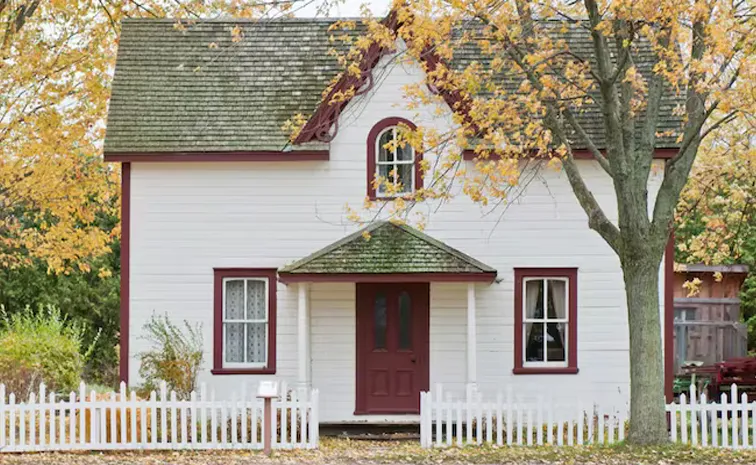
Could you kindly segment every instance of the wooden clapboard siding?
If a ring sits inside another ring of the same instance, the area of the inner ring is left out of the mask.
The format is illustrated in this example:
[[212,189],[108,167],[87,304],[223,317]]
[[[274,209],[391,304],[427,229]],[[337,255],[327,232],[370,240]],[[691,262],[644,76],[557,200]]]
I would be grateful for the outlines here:
[[[130,382],[139,383],[137,354],[146,348],[140,328],[155,311],[205,326],[206,364],[199,378],[222,394],[249,376],[211,376],[212,351],[213,268],[278,268],[321,248],[357,229],[345,219],[344,204],[360,209],[366,193],[366,139],[373,124],[389,116],[404,117],[422,125],[448,126],[450,119],[436,115],[433,107],[419,108],[419,116],[400,105],[403,85],[421,80],[418,67],[405,65],[389,67],[371,92],[355,100],[344,110],[329,161],[304,161],[297,163],[131,163],[131,207]],[[497,269],[500,281],[491,285],[477,284],[477,366],[479,389],[485,393],[507,385],[530,394],[550,392],[559,397],[597,399],[609,392],[628,396],[629,376],[627,322],[624,289],[617,257],[596,233],[591,231],[563,173],[546,168],[528,187],[525,195],[513,200],[501,218],[461,196],[436,210],[433,201],[415,208],[430,215],[426,233]],[[578,267],[579,350],[577,375],[513,376],[513,271],[515,267]],[[318,283],[311,286],[312,383],[321,391],[321,419],[329,422],[364,421],[416,421],[418,417],[354,416],[354,285]],[[466,285],[434,283],[431,287],[430,332],[430,381],[446,383],[451,391],[465,388]],[[297,374],[297,286],[277,284],[278,311],[276,376],[294,382]],[[578,165],[588,185],[611,219],[617,216],[611,180],[593,160],[579,160]],[[660,164],[652,173],[650,206],[661,178]],[[466,160],[466,167],[472,171],[474,163]]]

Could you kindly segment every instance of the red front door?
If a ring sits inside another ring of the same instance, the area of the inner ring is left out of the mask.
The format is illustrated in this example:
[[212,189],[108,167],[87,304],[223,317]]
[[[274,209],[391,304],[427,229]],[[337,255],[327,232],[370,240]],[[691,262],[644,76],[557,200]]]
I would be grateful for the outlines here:
[[357,283],[356,332],[357,358],[356,386],[357,390],[356,414],[387,413],[396,414],[419,413],[419,392],[429,389],[429,283]]

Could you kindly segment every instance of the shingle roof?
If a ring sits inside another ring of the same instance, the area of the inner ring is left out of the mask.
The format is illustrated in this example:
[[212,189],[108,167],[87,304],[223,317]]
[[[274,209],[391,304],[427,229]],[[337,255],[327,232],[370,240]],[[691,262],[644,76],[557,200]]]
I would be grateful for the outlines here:
[[[180,31],[173,20],[127,19],[123,24],[109,110],[105,152],[163,152],[278,151],[287,147],[288,139],[282,128],[284,122],[297,113],[312,114],[320,101],[324,90],[341,68],[328,52],[335,47],[347,47],[339,41],[331,42],[329,28],[336,19],[290,19],[270,21],[220,20],[202,20]],[[603,129],[598,107],[587,107],[579,119],[599,145],[603,146]],[[590,36],[580,26],[571,26],[564,34],[574,51],[590,57]],[[664,99],[659,131],[679,128],[681,119],[672,112],[679,100],[668,92]],[[472,46],[456,51],[455,66],[461,66],[473,60],[486,60]],[[649,50],[641,50],[637,59],[640,71],[649,73]],[[244,32],[243,40],[233,43],[231,31],[237,24]],[[325,148],[321,143],[290,147],[295,150]],[[673,138],[658,140],[659,147],[675,146]],[[511,86],[518,86],[521,78],[511,77]]]
[[[300,260],[280,269],[279,274],[338,274],[441,273],[495,274],[496,270],[453,248],[409,226],[397,224],[386,221],[379,221],[342,239]],[[364,237],[364,233],[368,233],[368,238]]]
[[[546,20],[539,23],[550,37],[564,40],[569,48],[570,54],[576,58],[590,63],[592,70],[597,68],[590,30],[586,22],[567,23],[555,20]],[[578,121],[598,148],[606,148],[605,134],[601,110],[598,104],[588,104],[575,111]],[[675,114],[675,107],[684,103],[683,96],[675,94],[668,85],[662,97],[657,133],[665,133],[669,131],[680,131],[683,120],[682,116]],[[480,62],[484,70],[489,70],[493,55],[481,53],[475,39],[466,41],[462,47],[458,47],[454,52],[453,68],[463,69],[474,61]],[[648,41],[642,38],[634,42],[633,59],[637,69],[647,82],[651,77],[654,60],[654,53]],[[505,68],[498,77],[508,93],[516,93],[526,77],[520,72]],[[679,147],[675,135],[664,135],[657,137],[656,148],[668,148]],[[574,148],[585,148],[584,142],[573,131],[568,134]],[[473,38],[481,36],[482,26],[467,25],[466,28]],[[597,102],[601,100],[600,91],[596,88],[587,93]],[[640,117],[636,125],[636,138],[642,129],[644,118]],[[609,48],[614,58],[613,48]],[[485,90],[479,94],[484,95]]]
[[[324,90],[339,70],[335,59],[327,53],[333,46],[330,42],[328,29],[333,21],[318,20],[244,21],[200,21],[181,32],[172,20],[128,19],[123,23],[112,89],[105,146],[105,152],[201,151],[283,150],[288,136],[281,130],[283,123],[297,113],[309,114],[316,106]],[[238,24],[244,32],[243,40],[233,43],[231,31]]]

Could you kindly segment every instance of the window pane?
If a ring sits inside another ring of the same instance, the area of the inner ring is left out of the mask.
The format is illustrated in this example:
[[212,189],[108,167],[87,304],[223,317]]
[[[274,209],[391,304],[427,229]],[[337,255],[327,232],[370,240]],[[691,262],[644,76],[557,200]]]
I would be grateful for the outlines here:
[[381,184],[378,186],[377,191],[380,194],[386,192],[386,188],[385,184],[386,180],[393,183],[393,178],[389,178],[389,173],[392,168],[392,165],[378,165],[378,177],[382,178]]
[[394,154],[392,149],[386,149],[385,145],[393,141],[393,131],[389,129],[382,133],[378,141],[378,161],[384,162],[385,161],[394,161]]
[[526,344],[525,351],[525,362],[540,362],[544,360],[543,330],[544,326],[543,323],[525,323],[524,327]]
[[414,149],[409,143],[405,142],[404,145],[397,148],[397,159],[401,161],[410,161],[414,159]]
[[529,280],[525,282],[525,317],[529,319],[539,319],[543,318],[543,292],[544,280]]
[[406,291],[400,294],[399,299],[399,349],[411,349],[412,347],[411,322],[412,318],[411,297]]
[[414,169],[414,165],[408,164],[402,164],[396,166],[397,172],[397,183],[402,185],[398,191],[407,193],[412,192],[413,188],[412,177],[412,172]]
[[267,345],[267,336],[266,332],[267,326],[265,323],[247,323],[247,363],[265,363],[265,357]]
[[566,328],[566,324],[562,323],[547,323],[547,339],[546,343],[547,349],[547,361],[566,361],[566,344],[565,344],[567,335]]
[[548,280],[548,291],[549,295],[548,304],[548,318],[553,319],[562,319],[567,318],[567,299],[566,282],[562,280]]
[[239,320],[244,319],[244,280],[230,280],[226,282],[225,309],[225,319],[232,319]]
[[386,328],[387,324],[386,303],[386,298],[384,293],[378,292],[375,297],[374,308],[374,350],[379,349],[386,349]]
[[233,363],[244,363],[244,323],[224,323],[225,333],[225,361]]
[[264,281],[256,280],[247,280],[247,319],[254,320],[266,320],[266,315],[267,300],[266,297],[266,284]]

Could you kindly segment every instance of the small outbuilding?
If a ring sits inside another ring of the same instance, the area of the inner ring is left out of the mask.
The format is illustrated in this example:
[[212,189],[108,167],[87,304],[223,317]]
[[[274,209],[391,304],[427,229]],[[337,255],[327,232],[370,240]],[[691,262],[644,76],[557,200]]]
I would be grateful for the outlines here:
[[[684,365],[711,365],[719,361],[745,356],[747,352],[747,330],[741,319],[739,292],[749,270],[746,265],[712,265],[693,264],[676,266],[674,277],[674,325],[675,369],[677,373]],[[685,282],[696,282],[696,294],[690,296]]]

